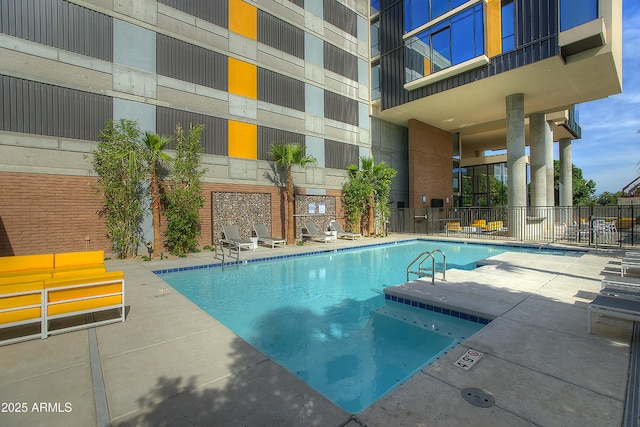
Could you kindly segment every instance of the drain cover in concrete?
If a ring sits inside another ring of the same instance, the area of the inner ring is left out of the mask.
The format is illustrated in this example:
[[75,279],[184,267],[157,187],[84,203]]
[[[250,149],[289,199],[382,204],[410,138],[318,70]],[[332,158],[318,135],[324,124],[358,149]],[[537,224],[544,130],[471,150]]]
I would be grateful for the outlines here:
[[472,404],[479,407],[488,408],[494,406],[495,400],[492,395],[480,389],[476,388],[464,388],[461,393],[463,399]]

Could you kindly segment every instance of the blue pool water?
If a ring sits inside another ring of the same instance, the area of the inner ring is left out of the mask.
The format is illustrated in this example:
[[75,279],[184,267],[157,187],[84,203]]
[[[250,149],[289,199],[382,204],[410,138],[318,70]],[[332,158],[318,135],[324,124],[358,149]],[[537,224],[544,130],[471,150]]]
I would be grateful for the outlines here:
[[475,268],[475,261],[507,251],[520,250],[509,247],[418,241],[231,266],[162,273],[162,279],[248,342],[348,412],[357,413],[463,340],[482,328],[480,324],[392,302],[385,302],[383,291],[385,287],[405,282],[407,265],[421,252],[440,249],[447,255],[447,268]]

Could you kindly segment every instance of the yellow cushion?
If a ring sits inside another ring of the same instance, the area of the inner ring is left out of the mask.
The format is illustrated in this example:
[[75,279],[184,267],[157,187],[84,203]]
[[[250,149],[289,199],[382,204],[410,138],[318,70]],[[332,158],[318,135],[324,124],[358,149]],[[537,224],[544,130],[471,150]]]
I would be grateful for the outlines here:
[[0,285],[0,298],[3,295],[19,293],[34,292],[43,290],[44,286],[44,280],[35,281],[22,283],[6,284]]
[[[48,303],[57,303],[48,306],[47,313],[51,316],[88,310],[121,304],[123,300],[123,295],[108,295],[123,292],[123,285],[124,273],[120,271],[100,274],[95,274],[82,277],[71,277],[59,279],[53,279],[45,281],[45,286],[48,290]],[[94,286],[93,283],[101,283]]]
[[67,302],[48,306],[47,312],[48,316],[55,316],[55,315],[71,313],[105,307],[114,306],[122,303],[122,295],[114,295],[116,296],[100,297],[84,300]]
[[49,289],[54,288],[68,287],[99,282],[111,282],[124,279],[124,273],[120,271],[112,272],[99,274],[79,275],[73,277],[69,277],[46,280],[44,284],[45,288]]
[[461,224],[460,226],[460,222],[448,222],[447,225],[447,229],[451,231],[456,231],[460,230]]
[[8,297],[0,297],[0,310],[12,309],[17,308],[37,305],[41,306],[42,302],[41,294],[33,294],[23,295]]
[[39,319],[41,316],[41,307],[32,308],[0,313],[0,324],[6,324],[23,321],[34,319]]
[[44,280],[52,278],[52,272],[32,273],[20,273],[12,275],[4,275],[0,276],[0,286],[23,283],[33,282],[38,281],[42,283]]
[[54,265],[56,269],[88,265],[99,265],[104,263],[104,251],[100,250],[101,251],[72,252],[55,254]]
[[40,270],[52,270],[54,267],[54,258],[53,254],[42,254],[38,255],[30,255],[16,256],[0,257],[0,274],[15,272],[33,271]]
[[49,302],[53,302],[70,300],[82,298],[86,298],[122,292],[122,282],[114,283],[75,288],[63,288],[48,292],[48,298]]
[[486,226],[486,220],[484,219],[480,220],[475,220],[472,224],[472,226],[476,227],[479,226],[481,227]]
[[106,273],[106,268],[104,264],[98,265],[90,265],[71,267],[59,268],[54,270],[52,276],[53,279],[60,278],[64,278],[85,277],[91,275],[96,275]]

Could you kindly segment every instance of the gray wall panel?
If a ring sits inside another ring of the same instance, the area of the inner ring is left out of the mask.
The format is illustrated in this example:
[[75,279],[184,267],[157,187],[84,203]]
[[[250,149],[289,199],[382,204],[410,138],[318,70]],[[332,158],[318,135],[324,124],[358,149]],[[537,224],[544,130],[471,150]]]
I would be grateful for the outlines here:
[[262,10],[258,10],[258,41],[272,47],[302,59],[304,59],[304,38],[305,40],[304,31]]
[[[228,124],[227,120],[211,116],[184,111],[163,107],[157,107],[156,112],[157,116],[156,121],[157,134],[175,136],[176,125],[180,123],[185,132],[188,131],[190,125],[204,124],[205,128],[201,135],[201,144],[206,154],[212,154],[226,156],[228,155]],[[168,148],[174,148],[173,144]]]
[[158,33],[156,45],[156,68],[158,74],[221,90],[226,91],[228,86],[228,69],[226,56]]
[[324,68],[339,74],[352,80],[358,81],[358,58],[346,51],[327,42],[325,42],[323,47],[324,63]]
[[357,28],[357,14],[353,11],[342,4],[338,3],[336,0],[323,0],[324,16],[324,20],[353,36],[357,37],[358,33]]
[[359,122],[359,112],[358,101],[354,100],[332,92],[325,90],[324,103],[325,117],[331,119],[358,126]]
[[207,21],[224,28],[228,28],[228,0],[218,0],[212,1],[208,0],[204,1],[200,0],[158,0],[158,2],[179,10]]
[[0,76],[0,95],[3,101],[0,113],[0,129],[8,131],[89,140],[96,140],[99,133],[104,127],[107,121],[112,119],[113,102],[111,97],[84,92],[6,76]]
[[351,164],[359,165],[359,150],[357,145],[346,144],[341,142],[329,140],[325,140],[325,168],[346,169]]
[[303,147],[305,147],[305,136],[297,133],[288,131],[261,126],[258,126],[258,160],[271,160],[269,152],[273,144],[282,144],[297,143]]
[[89,9],[61,0],[1,0],[0,5],[0,32],[16,37],[57,48],[108,61],[113,61],[113,22],[112,18]]
[[262,68],[258,68],[258,100],[301,111],[305,111],[305,86],[303,82]]

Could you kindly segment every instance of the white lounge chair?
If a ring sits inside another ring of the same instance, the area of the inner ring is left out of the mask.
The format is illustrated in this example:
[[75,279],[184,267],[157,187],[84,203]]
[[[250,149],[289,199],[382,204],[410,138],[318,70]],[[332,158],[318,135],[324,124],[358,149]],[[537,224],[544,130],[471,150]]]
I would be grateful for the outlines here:
[[625,277],[624,276],[630,269],[635,270],[640,270],[640,260],[639,258],[631,257],[626,257],[622,259],[621,264],[621,277]]
[[331,236],[324,233],[319,232],[315,224],[311,222],[303,222],[303,227],[306,229],[307,233],[302,233],[300,236],[312,239],[317,239],[321,240],[325,243],[331,241]]
[[360,233],[346,232],[342,227],[340,223],[334,220],[333,220],[331,221],[330,222],[330,228],[337,233],[337,237],[341,237],[342,236],[350,238],[354,241],[356,237],[359,237],[359,239],[362,239],[362,234]]
[[599,295],[588,305],[587,311],[588,317],[588,333],[591,333],[592,327],[592,313],[599,315],[626,319],[636,321],[640,321],[640,301],[631,299],[613,296]]
[[229,251],[231,251],[231,248],[234,247],[239,251],[243,248],[248,249],[253,249],[253,241],[246,239],[242,239],[239,233],[237,226],[223,226],[223,234],[224,236],[223,243],[227,243],[229,246]]
[[286,247],[286,240],[272,237],[269,232],[265,224],[254,224],[254,230],[258,239],[258,243],[270,244],[272,248],[279,244]]

